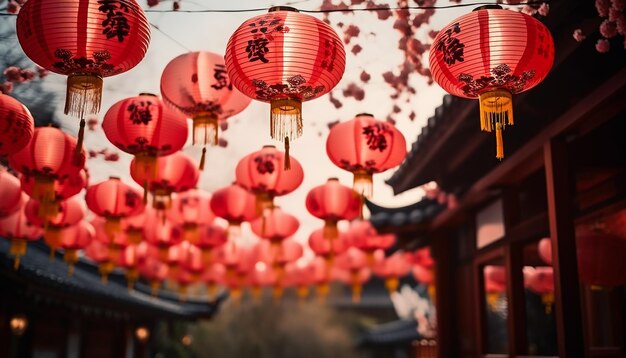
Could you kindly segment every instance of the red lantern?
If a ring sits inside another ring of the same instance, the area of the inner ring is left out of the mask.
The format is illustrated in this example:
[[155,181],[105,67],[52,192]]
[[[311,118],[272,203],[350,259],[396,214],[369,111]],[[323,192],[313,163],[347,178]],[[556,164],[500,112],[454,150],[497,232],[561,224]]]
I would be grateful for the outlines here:
[[0,167],[0,198],[3,198],[0,201],[0,218],[8,216],[22,208],[24,202],[19,179],[18,179],[3,167]]
[[101,274],[102,283],[106,285],[108,280],[108,276],[115,268],[115,263],[118,261],[119,251],[113,250],[107,245],[97,240],[93,240],[85,249],[85,255],[89,258],[94,261],[98,264],[99,273]]
[[279,280],[279,276],[277,272],[262,262],[258,262],[248,275],[247,279],[247,283],[249,286],[253,297],[256,301],[260,301],[262,287],[273,287],[273,294],[274,300],[279,300],[282,296],[283,290]]
[[96,231],[95,240],[107,245],[111,251],[115,253],[115,256],[125,248],[133,244],[130,239],[130,238],[125,232],[121,231],[117,232],[112,235],[108,234],[106,229],[107,223],[103,217],[97,216],[90,221],[90,224],[94,227]]
[[351,247],[345,252],[337,257],[335,263],[335,267],[331,274],[335,280],[341,281],[351,285],[352,289],[352,299],[354,303],[359,303],[362,291],[362,284],[368,281],[371,275],[371,271],[367,267],[367,257],[361,250]]
[[380,249],[385,250],[391,247],[395,242],[395,234],[379,234],[369,221],[363,220],[359,220],[351,223],[350,227],[346,233],[346,239],[349,245],[358,248],[366,253],[370,264],[374,264],[374,252]]
[[210,203],[211,209],[215,215],[228,221],[229,225],[228,229],[229,237],[233,237],[238,236],[240,224],[245,221],[251,221],[258,216],[255,203],[255,196],[240,186],[234,184],[218,190],[214,192]]
[[76,224],[62,230],[61,236],[62,238],[60,247],[64,250],[64,255],[63,259],[68,265],[68,272],[70,276],[73,275],[74,270],[74,266],[78,261],[78,251],[87,247],[93,240],[95,236],[95,230],[93,226],[84,220],[82,220]]
[[296,294],[301,301],[306,299],[309,295],[309,286],[314,282],[315,268],[312,262],[301,264],[301,260],[288,264],[285,269],[285,278],[283,284],[288,287],[295,287],[296,290]]
[[484,291],[485,289],[487,303],[492,311],[499,311],[498,302],[502,295],[506,290],[507,285],[506,272],[505,268],[502,266],[492,265],[488,265],[483,268],[484,280]]
[[134,288],[135,283],[139,277],[139,266],[142,259],[143,259],[142,254],[145,254],[146,249],[148,244],[144,242],[142,245],[129,245],[123,248],[119,253],[117,262],[118,266],[126,270],[125,277],[127,281],[127,285],[129,289]]
[[580,281],[586,285],[594,287],[611,287],[620,286],[626,284],[626,249],[626,238],[603,232],[600,230],[584,232],[577,233],[576,239],[578,268]]
[[257,207],[259,211],[273,206],[273,198],[291,193],[301,185],[304,175],[302,167],[298,161],[291,157],[290,171],[284,170],[284,163],[287,159],[284,153],[276,149],[275,146],[268,145],[263,147],[260,151],[254,152],[246,156],[239,161],[236,168],[236,180],[237,184],[254,193],[257,199]]
[[44,240],[51,250],[51,257],[56,249],[60,248],[62,240],[62,229],[76,224],[84,218],[85,214],[85,210],[81,200],[75,196],[71,198],[60,202],[59,211],[54,217],[50,218],[39,216],[41,203],[32,199],[27,202],[24,208],[24,212],[30,223],[36,225],[45,229],[44,236]]
[[535,267],[529,274],[527,279],[525,285],[529,290],[539,295],[541,295],[542,301],[545,307],[545,313],[549,315],[552,311],[552,307],[554,303],[554,286],[553,267]]
[[331,272],[326,260],[320,257],[316,257],[311,264],[313,268],[313,274],[312,281],[316,287],[316,295],[320,303],[324,303],[327,297],[330,292],[330,288]]
[[226,67],[232,84],[244,94],[254,99],[270,103],[270,134],[273,139],[285,141],[286,155],[289,156],[289,141],[298,138],[302,132],[301,105],[303,101],[311,100],[331,91],[339,82],[345,70],[345,51],[339,37],[329,25],[309,15],[303,14],[290,7],[279,6],[270,8],[268,13],[254,17],[244,22],[232,35],[227,45],[225,57]]
[[145,220],[145,235],[144,237],[146,242],[158,249],[158,259],[165,261],[168,256],[168,249],[172,246],[176,245],[183,240],[182,230],[170,221],[168,220],[163,220],[162,216],[158,215],[156,212],[152,212],[152,215],[147,215]]
[[261,238],[266,239],[273,243],[278,243],[283,240],[292,236],[296,233],[300,225],[298,219],[294,216],[285,212],[279,207],[275,207],[272,211],[265,216],[256,219],[250,222],[250,225],[252,232]]
[[105,114],[102,124],[102,128],[108,140],[119,149],[135,156],[135,161],[139,162],[141,166],[152,170],[143,174],[152,177],[157,173],[158,168],[154,166],[158,157],[172,154],[182,149],[186,141],[188,133],[187,121],[183,114],[165,105],[163,101],[153,94],[143,94],[138,96],[127,98],[116,103]]
[[204,160],[207,144],[218,145],[218,121],[226,119],[244,110],[252,100],[233,88],[227,75],[223,56],[209,52],[189,52],[175,58],[166,65],[161,77],[161,93],[165,102],[179,110],[193,120],[193,130],[192,143],[204,145],[202,158],[200,162],[200,171],[204,166]]
[[150,26],[140,6],[133,0],[104,1],[100,0],[33,0],[22,6],[18,15],[16,26],[19,42],[27,56],[41,67],[56,73],[68,76],[65,113],[81,118],[80,139],[84,128],[86,115],[98,113],[100,107],[102,88],[102,78],[122,73],[134,67],[143,59],[150,41]]
[[58,129],[51,127],[40,127],[35,129],[33,137],[27,146],[9,157],[9,162],[12,167],[23,175],[34,179],[33,197],[41,198],[42,210],[42,216],[51,217],[56,216],[58,209],[58,205],[55,201],[55,180],[62,181],[77,175],[83,169],[86,158],[84,152],[76,153],[76,140]]
[[211,194],[205,191],[194,188],[181,193],[173,197],[171,208],[167,212],[168,218],[174,222],[183,226],[184,232],[184,239],[188,241],[198,241],[199,237],[199,232],[198,228],[203,225],[208,225],[212,223],[215,217],[210,207]]
[[385,285],[390,294],[397,291],[399,284],[399,278],[408,274],[411,269],[411,266],[405,254],[400,252],[395,253],[389,257],[385,257],[383,250],[376,250],[374,258],[375,262],[372,269],[375,274],[385,280]]
[[263,261],[272,265],[272,267],[278,270],[279,277],[282,278],[285,266],[289,263],[297,260],[303,256],[303,246],[292,239],[287,239],[279,242],[275,245],[271,245],[269,241],[261,241],[257,243],[256,249],[258,253],[257,256],[259,261]]
[[[78,175],[68,177],[62,180],[54,180],[54,202],[58,202],[62,200],[65,200],[79,193],[87,186],[88,178],[87,170],[83,168]],[[33,177],[23,176],[20,179],[22,191],[23,191],[35,200],[40,201],[46,199],[39,193],[35,193],[35,181]]]
[[368,198],[372,197],[372,174],[383,172],[400,164],[406,155],[406,142],[403,134],[390,123],[376,119],[370,114],[357,114],[354,119],[334,125],[330,130],[326,143],[326,151],[331,161],[340,168],[352,172],[354,176],[354,182],[353,189],[358,193]]
[[41,237],[42,231],[40,227],[30,224],[23,211],[19,210],[9,216],[0,219],[0,236],[8,240],[11,240],[10,253],[15,258],[14,265],[15,269],[19,268],[21,257],[26,254],[27,242],[37,240]]
[[324,237],[324,229],[319,229],[314,231],[310,234],[308,242],[311,249],[316,255],[325,258],[327,264],[331,264],[334,257],[344,252],[348,249],[348,246],[343,233],[339,232],[337,238],[333,240],[330,240]]
[[6,156],[17,152],[25,147],[32,138],[34,130],[34,119],[26,107],[17,100],[12,97],[0,93],[0,157]]
[[538,253],[540,257],[543,261],[549,265],[553,264],[552,263],[552,243],[550,238],[544,238],[539,241],[538,246]]
[[188,241],[202,250],[203,258],[204,262],[207,264],[213,263],[214,259],[213,254],[213,250],[223,245],[227,242],[228,237],[225,229],[220,226],[213,224],[203,225],[198,228],[199,233],[197,241]]
[[158,157],[156,164],[158,171],[156,175],[152,175],[156,169],[154,167],[144,166],[145,162],[141,161],[137,157],[131,162],[130,171],[133,180],[152,193],[153,197],[153,208],[160,210],[170,209],[171,205],[171,197],[172,193],[180,193],[191,189],[195,187],[199,178],[199,172],[195,164],[190,157],[182,152],[177,152],[168,156]]
[[434,80],[445,90],[454,95],[466,98],[479,98],[480,108],[481,130],[490,132],[495,130],[497,146],[496,157],[500,159],[504,157],[502,132],[507,125],[513,125],[512,95],[523,92],[536,86],[546,77],[553,64],[554,54],[554,45],[552,37],[546,26],[536,19],[521,12],[505,10],[497,6],[481,7],[454,20],[439,32],[430,48],[430,68]]
[[222,284],[226,273],[226,268],[221,264],[217,263],[213,263],[205,270],[201,280],[206,284],[207,288],[207,292],[210,300],[215,300],[217,297],[217,285]]
[[359,216],[361,208],[361,202],[357,193],[350,188],[340,184],[337,178],[329,178],[326,184],[315,187],[308,192],[306,199],[306,208],[312,215],[325,221],[324,232],[324,237],[333,240],[338,237],[337,221],[342,220],[352,220]]
[[129,243],[136,245],[142,242],[144,238],[144,233],[146,221],[146,218],[151,215],[155,215],[152,212],[152,208],[148,207],[145,207],[144,211],[140,214],[129,217],[122,218],[122,226],[124,233],[127,237]]
[[144,209],[140,192],[132,187],[124,183],[117,177],[111,177],[107,180],[90,186],[87,190],[85,198],[88,208],[95,214],[105,218],[104,229],[107,235],[112,238],[122,231],[121,218],[130,217],[140,214]]
[[169,273],[168,270],[169,270],[167,265],[160,261],[155,257],[147,255],[141,262],[139,268],[140,273],[145,279],[149,281],[150,288],[153,296],[156,296],[160,287],[162,282],[166,279]]

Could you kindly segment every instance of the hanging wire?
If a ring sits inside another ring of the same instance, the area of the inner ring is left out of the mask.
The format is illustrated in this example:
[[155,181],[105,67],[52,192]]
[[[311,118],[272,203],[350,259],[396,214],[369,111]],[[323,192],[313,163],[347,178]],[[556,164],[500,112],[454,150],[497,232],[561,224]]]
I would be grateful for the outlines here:
[[175,39],[175,38],[164,31],[160,29],[160,27],[150,22],[150,25],[159,32],[167,38],[189,52],[191,52],[193,51],[179,41]]

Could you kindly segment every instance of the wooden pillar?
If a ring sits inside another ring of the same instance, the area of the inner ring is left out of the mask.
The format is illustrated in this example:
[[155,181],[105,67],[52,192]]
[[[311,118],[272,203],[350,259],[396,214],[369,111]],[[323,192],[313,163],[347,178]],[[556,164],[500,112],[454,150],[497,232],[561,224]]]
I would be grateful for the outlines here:
[[451,239],[435,232],[431,237],[431,248],[433,257],[435,260],[435,276],[436,298],[435,302],[437,313],[437,357],[452,357],[458,355],[458,342],[454,333],[455,326],[453,321],[454,311],[454,301],[451,300],[455,296],[454,291],[454,261]]
[[555,137],[544,144],[544,155],[550,236],[552,240],[552,252],[556,298],[556,318],[559,354],[560,357],[585,357],[585,350],[577,262],[576,244],[573,217],[573,206],[574,202],[573,189],[573,184],[568,161],[566,141],[561,137]]
[[509,355],[514,356],[526,353],[527,349],[526,316],[525,296],[522,267],[523,267],[523,255],[522,246],[517,243],[511,243],[505,247],[505,261],[507,276],[507,299],[509,316],[507,320],[508,328],[508,335]]

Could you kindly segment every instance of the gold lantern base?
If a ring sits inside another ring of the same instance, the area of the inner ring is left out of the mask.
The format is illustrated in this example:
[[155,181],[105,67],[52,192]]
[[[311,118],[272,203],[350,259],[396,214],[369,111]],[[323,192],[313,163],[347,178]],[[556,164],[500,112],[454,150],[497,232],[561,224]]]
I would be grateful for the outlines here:
[[366,198],[371,198],[373,194],[372,173],[362,169],[353,172],[353,190],[360,195]]
[[489,132],[496,130],[496,158],[500,159],[504,158],[503,138],[502,133],[507,125],[514,125],[512,95],[509,91],[502,89],[492,89],[479,95],[480,110],[481,130]]

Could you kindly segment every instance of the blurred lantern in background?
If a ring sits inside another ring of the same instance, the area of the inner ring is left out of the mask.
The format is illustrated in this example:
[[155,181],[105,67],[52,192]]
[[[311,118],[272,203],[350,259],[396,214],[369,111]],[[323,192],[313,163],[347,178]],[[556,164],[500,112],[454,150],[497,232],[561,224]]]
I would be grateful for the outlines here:
[[134,156],[135,165],[145,172],[140,175],[145,180],[139,183],[142,187],[147,187],[147,179],[153,179],[157,174],[159,169],[156,164],[157,157],[170,155],[182,149],[186,141],[188,133],[187,120],[184,115],[176,110],[165,105],[156,95],[144,93],[134,97],[130,97],[117,102],[108,110],[103,119],[102,128],[108,140],[119,149]]
[[125,72],[137,65],[144,57],[150,41],[150,26],[141,7],[133,0],[106,1],[80,0],[80,7],[75,0],[34,0],[22,5],[17,18],[16,31],[21,47],[31,60],[49,71],[68,76],[65,109],[65,113],[81,118],[78,149],[82,149],[82,139],[86,115],[98,113],[100,108],[103,78]]
[[314,265],[310,262],[301,263],[299,259],[298,261],[290,263],[285,267],[285,277],[283,281],[284,286],[295,288],[297,297],[301,302],[308,298],[310,292],[309,287],[313,282],[315,271]]
[[402,277],[407,275],[411,269],[411,266],[404,252],[397,252],[387,258],[382,250],[377,250],[374,255],[374,263],[372,270],[375,274],[385,280],[385,285],[389,293],[391,294],[397,291],[399,284],[399,279]]
[[25,203],[25,196],[22,192],[19,179],[9,172],[3,167],[0,166],[0,198],[3,198],[0,201],[0,218],[8,216],[22,208]]
[[108,281],[108,276],[115,268],[116,262],[118,261],[119,253],[118,249],[115,251],[110,249],[109,246],[97,240],[93,240],[85,249],[85,255],[92,260],[98,264],[99,273],[101,274],[102,283],[106,285]]
[[615,235],[603,229],[602,224],[595,224],[592,228],[583,227],[576,231],[576,241],[577,257],[579,278],[582,283],[593,288],[609,288],[619,286],[626,284],[626,247],[626,238]]
[[213,193],[210,204],[211,209],[215,215],[228,221],[228,232],[229,238],[234,238],[239,236],[240,230],[240,223],[253,220],[260,215],[256,209],[256,200],[254,195],[238,185],[233,184],[217,190]]
[[355,247],[363,251],[367,256],[369,266],[374,265],[374,252],[377,250],[386,250],[395,244],[395,234],[379,234],[377,230],[373,227],[369,221],[365,220],[356,220],[351,223],[350,226],[345,235],[349,246]]
[[338,232],[337,238],[330,240],[324,237],[324,229],[317,229],[310,234],[308,242],[310,248],[316,255],[323,258],[327,266],[332,266],[334,257],[346,251],[348,247],[348,244],[342,232]]
[[324,303],[326,299],[330,292],[331,270],[328,266],[326,260],[319,257],[316,257],[311,264],[313,273],[312,282],[316,287],[316,295],[320,303]]
[[27,202],[24,208],[24,212],[29,222],[44,229],[44,240],[50,248],[50,257],[54,259],[54,251],[60,248],[62,243],[62,229],[69,227],[76,224],[84,218],[85,214],[85,209],[83,205],[83,201],[79,198],[75,196],[59,203],[59,212],[53,217],[43,217],[39,216],[41,203],[32,199]]
[[[88,183],[88,177],[87,170],[84,168],[80,170],[79,175],[70,176],[64,179],[54,181],[54,199],[52,199],[52,203],[58,203],[60,201],[65,200],[76,195],[86,188]],[[41,195],[35,195],[35,181],[33,177],[25,176],[21,176],[20,180],[21,184],[22,190],[32,198],[40,202],[47,199],[39,193]]]
[[28,109],[22,103],[10,96],[0,93],[0,158],[17,152],[26,146],[32,138],[34,131],[34,120]]
[[357,193],[350,188],[342,185],[337,178],[329,178],[325,184],[312,188],[308,193],[306,197],[306,208],[312,215],[320,219],[324,220],[324,238],[331,240],[335,240],[338,236],[337,222],[341,220],[352,220],[359,216],[361,208],[361,202]]
[[144,237],[145,241],[157,249],[156,258],[165,262],[168,256],[168,251],[170,247],[179,244],[183,239],[182,230],[169,220],[163,220],[163,217],[153,210],[150,214],[146,215],[145,222]]
[[21,257],[26,254],[27,242],[38,240],[42,234],[42,229],[35,225],[30,224],[23,211],[19,210],[6,217],[0,218],[0,236],[11,241],[9,252],[14,258],[14,268],[18,270],[20,263]]
[[277,150],[275,146],[267,145],[260,150],[252,153],[242,158],[238,163],[236,169],[236,183],[242,187],[250,191],[256,195],[257,210],[260,214],[264,209],[271,209],[273,206],[273,199],[277,196],[282,196],[292,192],[300,186],[303,180],[304,175],[302,167],[298,161],[292,158],[291,169],[288,171],[285,170],[283,164],[286,159],[284,152]]
[[61,237],[62,237],[60,246],[64,251],[64,255],[63,259],[68,265],[68,274],[72,277],[74,270],[74,266],[78,261],[78,251],[86,248],[93,240],[95,236],[95,229],[91,224],[83,220],[82,220],[76,224],[62,230]]
[[486,295],[486,300],[489,307],[493,312],[499,311],[498,302],[506,290],[507,285],[506,272],[505,266],[493,265],[488,265],[483,268],[484,282],[484,291]]
[[152,204],[153,208],[159,211],[165,216],[165,210],[170,208],[172,203],[171,199],[172,193],[181,193],[196,187],[199,176],[199,172],[196,165],[190,157],[182,152],[177,152],[171,155],[158,157],[157,161],[149,166],[143,166],[147,164],[136,157],[132,161],[130,167],[130,172],[134,181],[141,185],[151,193],[153,198]]
[[552,66],[554,58],[554,45],[552,37],[546,26],[536,19],[522,12],[505,10],[496,4],[479,8],[454,20],[440,31],[434,39],[429,52],[430,70],[434,80],[445,90],[454,95],[466,98],[479,98],[481,130],[490,132],[496,130],[496,157],[501,160],[504,156],[502,132],[507,125],[513,125],[513,94],[518,94],[534,87],[544,80]]
[[526,287],[531,291],[541,296],[545,309],[546,315],[551,314],[555,298],[554,293],[554,282],[553,267],[535,267],[530,273],[525,283]]
[[35,129],[33,137],[26,147],[10,156],[9,163],[11,167],[30,180],[35,180],[31,196],[37,199],[41,203],[39,216],[46,218],[51,218],[57,215],[60,206],[55,200],[55,181],[62,181],[79,174],[84,167],[86,158],[84,152],[76,153],[76,139],[53,127],[40,127]]
[[[282,6],[271,7],[268,13],[254,17],[244,22],[233,34],[228,42],[225,54],[225,63],[232,84],[244,94],[254,99],[270,103],[270,134],[273,139],[284,141],[287,159],[289,156],[289,142],[299,137],[302,133],[302,102],[314,99],[328,93],[338,84],[345,70],[345,51],[341,40],[330,26],[314,17],[300,13],[294,8]],[[284,161],[285,169],[289,169],[289,159]]]
[[224,278],[226,274],[226,269],[223,264],[217,263],[211,263],[204,272],[203,276],[201,277],[201,281],[205,283],[207,288],[207,293],[209,300],[213,301],[217,299],[217,286],[224,282]]
[[352,297],[353,303],[359,303],[362,291],[362,284],[369,280],[371,273],[368,267],[367,257],[364,252],[354,247],[350,247],[347,251],[336,257],[335,264],[332,273],[335,279],[350,285],[352,289]]
[[113,240],[115,236],[122,232],[122,219],[141,214],[145,207],[142,201],[140,192],[134,188],[124,183],[117,177],[110,177],[108,180],[89,186],[86,193],[85,200],[89,209],[95,214],[104,218],[105,221],[104,228],[105,233]]
[[161,285],[163,281],[167,278],[168,274],[168,266],[162,262],[158,260],[158,258],[150,255],[146,255],[141,262],[139,267],[139,271],[141,275],[147,280],[148,280],[152,295],[156,296]]
[[193,124],[192,145],[203,144],[202,156],[199,167],[201,171],[204,168],[207,143],[214,146],[218,144],[218,121],[226,119],[244,110],[252,100],[234,89],[229,79],[222,55],[209,52],[189,52],[173,59],[166,66],[161,77],[161,93],[165,102],[176,108],[187,116],[192,118]]
[[300,224],[298,219],[294,216],[284,211],[279,207],[275,207],[269,213],[250,222],[250,226],[253,233],[263,239],[269,240],[272,244],[280,244],[281,241],[294,235],[298,231]]
[[551,238],[547,237],[549,238],[544,238],[539,241],[538,246],[538,253],[541,259],[547,264],[551,265],[552,263],[552,243]]
[[171,208],[166,212],[169,219],[183,227],[183,231],[184,239],[193,243],[199,240],[199,226],[208,225],[212,223],[215,217],[210,207],[211,194],[205,191],[194,188],[178,194],[173,197]]
[[211,224],[209,225],[203,225],[198,228],[199,235],[197,241],[187,240],[187,241],[199,248],[202,252],[203,262],[207,265],[214,262],[214,250],[227,242],[228,236],[225,229],[215,224]]
[[368,198],[372,198],[372,174],[380,173],[397,166],[401,163],[406,155],[406,141],[401,132],[390,123],[376,119],[370,114],[361,113],[357,115],[354,119],[336,124],[331,128],[326,141],[326,150],[329,158],[338,167],[353,173],[354,177],[353,189],[359,194]]

